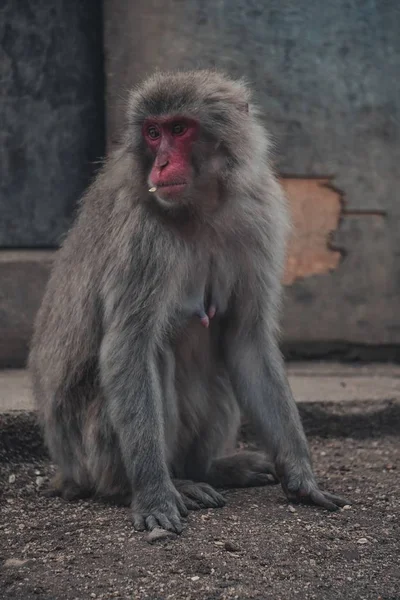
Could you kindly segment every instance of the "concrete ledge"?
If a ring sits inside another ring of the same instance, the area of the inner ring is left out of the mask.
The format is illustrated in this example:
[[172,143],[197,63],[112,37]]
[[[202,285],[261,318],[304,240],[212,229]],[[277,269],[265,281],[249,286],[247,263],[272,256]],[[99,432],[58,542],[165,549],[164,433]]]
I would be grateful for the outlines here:
[[33,328],[33,324],[36,313],[39,308],[51,268],[54,251],[38,250],[28,250],[26,251],[0,251],[0,368],[24,366],[28,354],[28,350]]
[[35,410],[32,393],[30,377],[26,370],[14,370],[0,370],[0,413],[4,413],[14,411],[31,411]]
[[[26,363],[35,317],[44,293],[56,251],[52,250],[0,250],[0,369],[15,368],[23,368]],[[297,300],[293,299],[287,303],[282,325],[285,332],[282,346],[285,354],[289,357],[295,356],[315,358],[330,356],[334,359],[355,351],[350,337],[345,335],[342,342],[332,341],[332,334],[326,331],[326,341],[321,340],[321,331],[315,339],[314,329],[306,319],[308,327],[303,336],[299,336],[298,327],[305,319],[293,318],[293,306],[297,305]],[[395,345],[382,345],[376,337],[375,345],[359,346],[356,355],[368,360],[379,360],[384,356],[396,361],[400,358],[400,349]],[[293,257],[288,255],[288,269],[293,267]]]
[[[289,380],[295,397],[298,403],[333,403],[365,401],[393,400],[400,401],[400,366],[384,365],[371,365],[355,366],[327,363],[293,363],[288,365]],[[21,411],[34,411],[30,379],[26,370],[2,370],[0,374],[0,412]]]

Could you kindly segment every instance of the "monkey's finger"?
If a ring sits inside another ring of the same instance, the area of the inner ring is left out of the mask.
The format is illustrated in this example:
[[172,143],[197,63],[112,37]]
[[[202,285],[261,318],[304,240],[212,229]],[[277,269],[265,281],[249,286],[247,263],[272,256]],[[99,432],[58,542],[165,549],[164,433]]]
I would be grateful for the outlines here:
[[330,511],[337,511],[339,507],[338,505],[326,498],[324,493],[317,489],[311,491],[309,496],[311,500],[314,504],[318,505]]
[[215,507],[218,508],[224,507],[226,503],[226,499],[219,493],[214,490],[211,490],[214,492],[211,494],[208,493],[208,496],[214,501],[216,505]]
[[154,517],[154,520],[156,523],[155,527],[161,527],[161,528],[178,534],[182,532],[183,526],[178,516],[172,516],[168,517],[162,513],[156,513],[156,520]]
[[201,506],[204,508],[218,508],[224,506],[226,503],[225,497],[213,488],[213,487],[206,483],[201,482],[187,488],[187,496],[192,498],[194,500]]
[[205,493],[198,501],[203,508],[222,508],[226,503],[225,499],[220,495],[216,496]]
[[180,518],[178,517],[171,517],[170,521],[173,528],[172,531],[174,531],[178,534],[182,533],[183,529],[183,524]]
[[350,501],[342,497],[341,497],[327,492],[324,492],[325,499],[326,498],[334,503],[340,507],[346,506],[347,505],[351,505]]
[[143,531],[147,528],[146,527],[144,516],[138,513],[133,513],[132,518],[134,528],[138,531]]
[[180,518],[177,514],[171,514],[167,516],[163,513],[157,513],[156,516],[159,523],[162,528],[179,534],[183,531],[183,524]]
[[225,506],[226,502],[226,501],[225,497],[211,486],[208,484],[203,484],[203,488],[204,496],[208,496],[208,497],[213,499],[214,503],[215,501],[217,505],[217,507],[221,507]]
[[182,497],[180,493],[177,497],[177,507],[181,516],[183,517],[187,517],[189,513],[188,508]]
[[[153,515],[149,515],[145,520],[146,529],[150,531],[151,531],[154,529],[159,527],[159,522],[158,524],[159,519],[156,519]],[[165,530],[166,528],[161,525],[161,523],[160,522],[161,528],[162,526]]]
[[184,497],[184,501],[185,505],[188,510],[193,510],[193,511],[197,510],[201,510],[203,508],[199,503],[192,499],[188,496],[185,495]]
[[205,495],[199,502],[202,508],[219,508],[223,506],[224,505],[220,504],[215,500],[211,497],[209,497]]

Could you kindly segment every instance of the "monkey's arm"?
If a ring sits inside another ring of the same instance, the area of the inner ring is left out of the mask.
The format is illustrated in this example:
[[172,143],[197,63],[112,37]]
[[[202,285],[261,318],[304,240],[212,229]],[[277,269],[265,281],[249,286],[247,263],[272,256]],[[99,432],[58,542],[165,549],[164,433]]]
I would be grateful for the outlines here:
[[276,469],[284,490],[289,499],[296,502],[311,502],[333,511],[349,503],[344,499],[320,490],[314,476],[307,442],[296,405],[286,376],[283,360],[274,333],[268,332],[267,328],[262,325],[262,316],[260,321],[255,319],[244,327],[239,326],[235,317],[228,326],[224,345],[226,353],[227,364],[238,400],[243,410],[249,417],[264,444],[274,458]]
[[101,345],[100,358],[100,374],[108,411],[112,423],[117,434],[127,474],[132,487],[132,495],[133,525],[139,530],[161,527],[179,533],[182,529],[181,516],[187,515],[187,511],[179,494],[171,481],[166,460],[162,395],[155,357],[154,338],[151,323],[151,314],[147,322],[143,319],[140,326],[132,322],[132,312],[123,303],[116,308],[114,316],[109,324]]

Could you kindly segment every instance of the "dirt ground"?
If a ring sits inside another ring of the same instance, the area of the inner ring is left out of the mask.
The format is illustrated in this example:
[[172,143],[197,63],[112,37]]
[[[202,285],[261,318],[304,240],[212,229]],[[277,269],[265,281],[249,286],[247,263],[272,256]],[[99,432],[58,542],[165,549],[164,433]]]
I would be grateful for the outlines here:
[[[340,405],[305,405],[300,407],[313,454],[315,467],[320,483],[327,488],[352,500],[352,507],[333,514],[314,508],[288,505],[280,486],[226,492],[227,505],[224,509],[192,512],[182,536],[150,542],[146,533],[135,533],[130,523],[128,509],[87,501],[72,503],[40,497],[38,491],[52,471],[32,414],[0,415],[0,598],[20,600],[150,599],[221,600],[229,599],[286,600],[400,600],[400,404],[389,401]],[[245,444],[250,441],[249,433],[244,431]]]

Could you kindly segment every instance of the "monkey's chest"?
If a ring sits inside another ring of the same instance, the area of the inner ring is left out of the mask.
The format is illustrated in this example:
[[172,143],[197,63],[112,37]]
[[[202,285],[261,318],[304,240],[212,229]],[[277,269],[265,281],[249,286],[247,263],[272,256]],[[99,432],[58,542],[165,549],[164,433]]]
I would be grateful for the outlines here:
[[225,315],[232,291],[234,278],[230,270],[225,268],[223,264],[219,264],[214,261],[210,261],[207,269],[195,267],[184,287],[182,306],[182,310],[184,319],[198,319],[203,326],[208,328],[213,319]]

